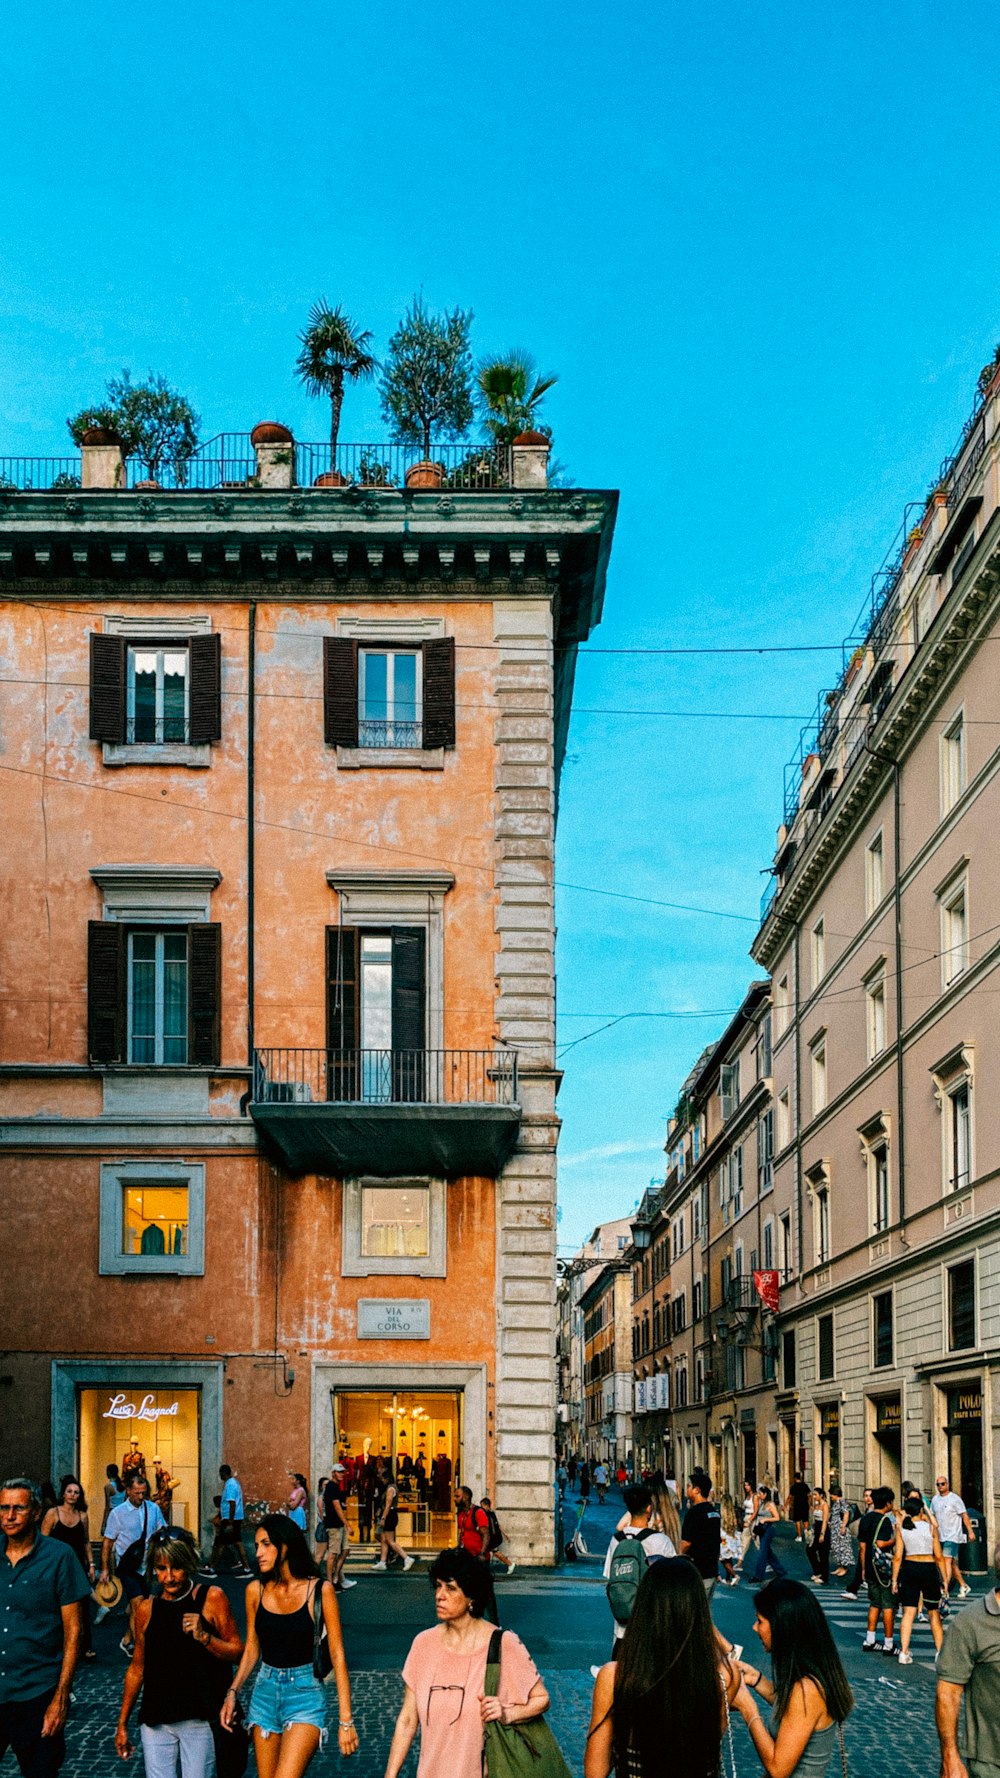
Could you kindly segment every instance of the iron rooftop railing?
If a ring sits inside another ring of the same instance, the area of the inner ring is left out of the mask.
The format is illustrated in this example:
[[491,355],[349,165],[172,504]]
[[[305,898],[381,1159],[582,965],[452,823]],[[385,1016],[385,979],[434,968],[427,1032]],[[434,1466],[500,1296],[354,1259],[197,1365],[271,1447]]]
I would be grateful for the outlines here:
[[330,1103],[458,1105],[516,1105],[518,1092],[517,1053],[505,1048],[493,1050],[421,1050],[273,1047],[255,1051],[253,1098],[255,1103],[315,1104]]

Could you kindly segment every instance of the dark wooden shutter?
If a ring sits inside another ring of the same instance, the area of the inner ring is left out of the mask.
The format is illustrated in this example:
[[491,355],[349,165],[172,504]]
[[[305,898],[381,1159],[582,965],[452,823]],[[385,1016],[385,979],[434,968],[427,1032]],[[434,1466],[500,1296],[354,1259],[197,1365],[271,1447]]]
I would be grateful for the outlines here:
[[123,1062],[126,1058],[126,996],[127,932],[124,926],[112,922],[92,921],[88,923],[88,1053],[91,1061],[97,1063]]
[[327,928],[327,1043],[328,1049],[327,1092],[330,1099],[337,1101],[355,1101],[360,1097],[359,1032],[359,961],[360,941],[358,928],[331,926]]
[[353,747],[358,746],[358,643],[348,638],[324,637],[324,737],[327,745]]
[[426,1058],[425,932],[419,928],[395,926],[392,930],[392,1015],[393,1099],[399,1101],[421,1101],[424,1097]]
[[190,1066],[210,1066],[219,1064],[221,1057],[221,926],[216,923],[194,923],[188,929],[188,1034],[188,1061]]
[[455,643],[453,637],[444,637],[423,643],[423,717],[422,744],[425,749],[455,746]]
[[189,738],[192,745],[215,742],[221,739],[221,638],[218,632],[192,636],[189,645],[190,684],[189,691]]
[[125,668],[126,646],[124,638],[91,632],[90,641],[90,739],[111,744],[125,742]]

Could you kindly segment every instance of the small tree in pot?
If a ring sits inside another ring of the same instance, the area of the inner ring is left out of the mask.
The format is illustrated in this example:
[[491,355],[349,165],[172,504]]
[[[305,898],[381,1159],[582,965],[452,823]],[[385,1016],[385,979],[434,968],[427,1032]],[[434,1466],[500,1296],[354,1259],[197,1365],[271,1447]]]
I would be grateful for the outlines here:
[[369,350],[373,336],[369,330],[360,330],[339,305],[332,309],[324,298],[311,308],[307,327],[300,335],[301,348],[296,364],[297,374],[311,395],[329,398],[331,406],[330,433],[331,456],[330,473],[336,476],[336,454],[346,381],[357,382],[370,380],[377,368],[377,361]]
[[119,435],[123,457],[137,456],[146,466],[149,479],[156,484],[164,468],[172,469],[178,484],[185,483],[187,463],[197,450],[200,420],[187,399],[171,387],[162,376],[149,373],[144,383],[133,383],[127,368],[120,378],[108,379],[105,404],[86,408],[66,421],[74,443],[81,444],[84,433],[94,427],[107,429]]
[[551,439],[551,428],[540,422],[538,412],[539,404],[558,379],[554,376],[540,376],[533,358],[528,352],[516,349],[499,356],[481,360],[477,368],[477,390],[481,413],[487,432],[498,444],[510,445],[516,437],[527,431],[535,431]]
[[424,460],[409,467],[405,478],[409,487],[440,487],[444,474],[443,465],[429,461],[432,437],[459,441],[467,435],[473,416],[471,384],[472,362],[469,338],[473,312],[457,309],[437,316],[426,309],[420,296],[414,300],[391,340],[381,383],[382,414],[392,426],[394,438],[402,443],[422,446]]

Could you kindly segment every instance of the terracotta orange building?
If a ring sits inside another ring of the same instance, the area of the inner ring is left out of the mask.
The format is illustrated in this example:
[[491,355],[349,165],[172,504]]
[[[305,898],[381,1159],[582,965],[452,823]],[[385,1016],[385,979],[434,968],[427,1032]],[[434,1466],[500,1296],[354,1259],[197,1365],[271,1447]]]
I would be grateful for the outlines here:
[[77,1470],[92,1495],[133,1437],[175,1475],[174,1516],[204,1534],[220,1461],[234,1465],[249,1496],[280,1502],[292,1468],[316,1481],[338,1454],[387,1454],[407,1478],[420,1455],[442,1485],[425,1500],[409,1488],[401,1535],[418,1549],[452,1541],[451,1492],[457,1479],[493,1491],[506,1533],[522,1558],[552,1556],[556,1110],[553,883],[555,807],[577,648],[599,618],[617,497],[546,487],[544,445],[528,442],[476,465],[448,464],[442,488],[408,488],[401,453],[379,448],[381,483],[329,470],[314,488],[310,451],[273,427],[195,459],[182,488],[134,488],[113,440],[83,446],[82,487],[0,493],[0,769],[4,830],[0,970],[0,1161],[7,1203],[19,1206],[4,1269],[0,1465],[45,1475]]

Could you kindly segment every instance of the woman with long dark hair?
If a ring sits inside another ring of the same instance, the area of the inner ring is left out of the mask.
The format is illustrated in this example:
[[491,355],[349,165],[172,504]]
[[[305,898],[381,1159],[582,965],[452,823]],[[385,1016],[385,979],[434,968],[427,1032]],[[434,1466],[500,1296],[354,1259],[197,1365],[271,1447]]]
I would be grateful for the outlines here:
[[[771,1658],[771,1681],[749,1662],[740,1662],[743,1682],[734,1702],[746,1722],[755,1749],[768,1778],[821,1778],[828,1772],[844,1722],[853,1707],[854,1699],[825,1617],[816,1597],[801,1583],[785,1577],[771,1582],[755,1596],[756,1617],[753,1629]],[[769,1727],[764,1722],[757,1704],[758,1695],[773,1706]]]
[[[41,1526],[42,1533],[65,1543],[73,1550],[92,1588],[97,1577],[91,1546],[87,1503],[81,1483],[73,1474],[67,1474],[61,1478],[56,1505],[45,1513]],[[89,1600],[85,1599],[81,1606],[81,1639],[80,1648],[83,1658],[92,1660],[96,1657],[92,1644],[92,1627]]]
[[701,1576],[689,1559],[675,1557],[653,1560],[642,1579],[616,1661],[603,1665],[596,1678],[584,1766],[584,1778],[608,1778],[612,1770],[621,1778],[658,1778],[668,1757],[671,1778],[719,1778],[723,1737],[727,1715],[727,1697],[735,1699],[740,1689],[740,1672],[721,1657]]
[[324,1684],[313,1672],[317,1590],[339,1705],[338,1743],[342,1757],[357,1752],[358,1740],[352,1719],[350,1686],[335,1592],[330,1583],[321,1581],[304,1533],[286,1514],[270,1513],[263,1518],[255,1533],[256,1557],[261,1578],[246,1586],[246,1643],[242,1659],[219,1716],[224,1728],[232,1726],[238,1692],[260,1661],[248,1713],[259,1778],[274,1778],[280,1764],[282,1778],[301,1778],[317,1749],[325,1743],[327,1707]]
[[289,1479],[294,1483],[290,1490],[287,1511],[287,1517],[305,1533],[307,1529],[308,1486],[306,1478],[299,1472],[288,1471]]

